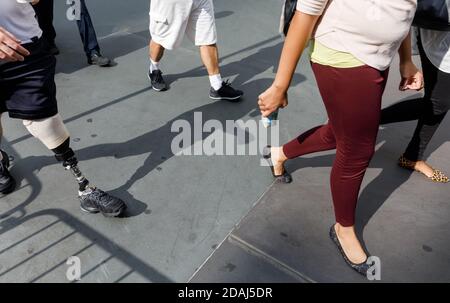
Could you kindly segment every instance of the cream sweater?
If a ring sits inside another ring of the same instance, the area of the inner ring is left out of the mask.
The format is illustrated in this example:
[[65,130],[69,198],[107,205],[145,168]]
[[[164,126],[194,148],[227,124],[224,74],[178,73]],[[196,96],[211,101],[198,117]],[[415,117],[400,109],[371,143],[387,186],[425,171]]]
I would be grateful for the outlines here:
[[409,32],[417,6],[417,0],[298,0],[297,10],[312,15],[322,15],[313,37],[326,46],[336,50],[350,53],[366,64],[379,70],[386,70],[390,65],[402,42]]

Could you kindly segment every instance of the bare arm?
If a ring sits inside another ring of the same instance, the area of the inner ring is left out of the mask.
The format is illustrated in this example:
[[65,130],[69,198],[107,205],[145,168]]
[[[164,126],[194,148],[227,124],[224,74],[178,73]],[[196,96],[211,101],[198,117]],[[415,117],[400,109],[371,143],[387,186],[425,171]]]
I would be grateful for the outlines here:
[[412,62],[412,55],[411,36],[411,31],[406,38],[403,41],[400,48],[398,54],[399,52],[400,60],[401,64],[406,63]]
[[399,50],[400,62],[400,72],[402,79],[400,84],[399,89],[403,91],[408,90],[421,90],[424,85],[424,81],[423,76],[412,60],[411,31],[403,41]]
[[279,64],[279,66],[274,85],[282,89],[287,91],[291,82],[299,60],[307,44],[311,37],[314,28],[319,18],[319,16],[308,15],[301,12],[297,11],[293,19],[286,39],[284,45]]
[[287,92],[294,74],[299,60],[311,36],[317,22],[320,16],[310,15],[297,11],[291,23],[290,27],[282,52],[277,74],[274,82],[270,88],[260,95],[258,103],[263,116],[268,116],[279,108],[287,106],[288,102],[287,97]]

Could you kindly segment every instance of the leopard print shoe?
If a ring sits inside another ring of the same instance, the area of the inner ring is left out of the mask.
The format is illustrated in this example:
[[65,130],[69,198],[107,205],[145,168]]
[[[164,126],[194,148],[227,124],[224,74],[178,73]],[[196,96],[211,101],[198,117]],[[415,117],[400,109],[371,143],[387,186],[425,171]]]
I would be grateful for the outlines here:
[[415,169],[415,166],[416,162],[409,160],[403,156],[401,156],[398,162],[398,165],[403,168],[419,172],[426,176],[429,180],[430,180],[437,183],[449,183],[450,181],[449,177],[448,177],[441,171],[434,169],[433,170],[433,174],[430,178],[420,171]]
[[434,170],[433,172],[433,176],[430,178],[433,182],[442,183],[449,183],[450,181],[449,177],[448,177],[442,172],[438,170]]

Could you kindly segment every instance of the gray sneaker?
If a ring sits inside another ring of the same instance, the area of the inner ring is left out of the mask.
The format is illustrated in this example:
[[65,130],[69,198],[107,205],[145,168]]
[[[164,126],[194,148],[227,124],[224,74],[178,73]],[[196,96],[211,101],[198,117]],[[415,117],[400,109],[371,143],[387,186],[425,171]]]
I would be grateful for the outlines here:
[[88,58],[88,64],[91,65],[96,65],[102,67],[108,67],[112,66],[112,62],[111,59],[101,55],[101,54],[93,52]]
[[79,196],[80,202],[80,206],[81,210],[90,213],[102,213],[106,217],[116,217],[120,215],[124,212],[126,208],[126,204],[122,200],[107,193],[97,188],[89,188]]

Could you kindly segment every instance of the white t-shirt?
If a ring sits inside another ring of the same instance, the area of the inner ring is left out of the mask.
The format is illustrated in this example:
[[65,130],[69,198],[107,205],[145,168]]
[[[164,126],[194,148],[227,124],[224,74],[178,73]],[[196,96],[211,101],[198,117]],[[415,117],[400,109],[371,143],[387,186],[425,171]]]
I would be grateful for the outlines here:
[[42,32],[38,24],[33,7],[28,3],[17,3],[17,0],[0,0],[0,26],[7,30],[23,43],[27,43],[31,42],[31,39],[36,37],[40,38],[42,36]]
[[433,30],[421,29],[421,40],[426,54],[428,58],[432,63],[435,66],[440,70],[446,73],[450,73],[450,32],[444,31],[437,31]]

